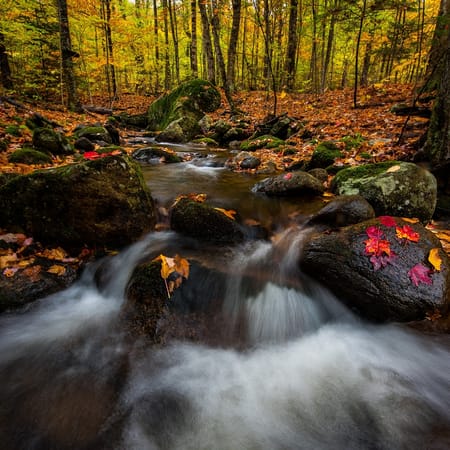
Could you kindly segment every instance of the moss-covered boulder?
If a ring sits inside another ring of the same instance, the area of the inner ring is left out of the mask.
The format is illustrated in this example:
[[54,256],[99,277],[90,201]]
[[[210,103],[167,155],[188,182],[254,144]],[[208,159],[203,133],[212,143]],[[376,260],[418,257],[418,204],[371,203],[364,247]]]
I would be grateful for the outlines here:
[[120,248],[137,240],[142,234],[152,230],[155,222],[155,213],[152,197],[143,179],[139,165],[126,156],[118,155],[51,169],[36,171],[28,175],[14,177],[0,188],[0,227],[13,231],[22,231],[45,244],[57,244],[68,250],[80,249],[84,246],[97,247]]
[[295,171],[273,177],[267,178],[256,184],[252,189],[253,192],[263,193],[270,196],[290,196],[313,195],[321,195],[324,191],[324,186],[317,178],[303,171]]
[[308,169],[323,168],[333,165],[336,158],[342,157],[342,153],[336,145],[336,144],[330,141],[324,141],[317,146],[314,151],[308,164]]
[[46,153],[30,148],[25,147],[17,150],[12,153],[8,156],[8,161],[11,163],[19,163],[31,165],[48,164],[52,163],[52,158]]
[[270,149],[277,148],[281,146],[286,145],[285,141],[274,136],[268,135],[264,135],[259,137],[251,139],[241,143],[240,147],[242,151],[253,151],[264,148]]
[[[325,285],[348,306],[367,319],[384,322],[395,321],[407,322],[424,319],[426,315],[440,313],[444,315],[448,312],[450,288],[450,269],[448,257],[442,248],[439,240],[429,231],[419,223],[412,224],[401,219],[384,216],[339,229],[315,234],[305,244],[300,264],[303,271],[309,274]],[[429,261],[430,251],[434,249],[442,263],[438,271]],[[378,247],[376,242],[383,242]]]
[[244,232],[242,228],[236,221],[229,217],[221,211],[207,204],[194,201],[188,198],[182,198],[173,206],[170,215],[170,225],[173,230],[178,232],[204,241],[221,244],[233,244],[243,241],[244,237]]
[[[176,89],[161,97],[150,105],[147,115],[147,129],[153,131],[159,131],[163,132],[169,127],[170,135],[163,133],[158,139],[162,141],[175,136],[178,142],[187,141],[191,139],[201,132],[199,121],[204,117],[205,113],[214,111],[220,106],[221,100],[220,92],[210,83],[199,79],[195,79],[182,84]],[[176,127],[177,134],[173,131]]]
[[64,134],[55,131],[49,128],[36,128],[33,132],[32,144],[35,149],[44,153],[47,153],[55,155],[69,155],[74,153],[73,149],[69,144]]
[[112,144],[113,140],[110,134],[106,128],[102,126],[80,126],[75,132],[75,136],[77,140],[82,139],[80,138],[85,138],[92,142],[104,142],[108,144]]
[[135,150],[132,154],[132,158],[140,162],[151,163],[159,162],[172,163],[178,163],[184,160],[173,151],[167,148],[160,147],[154,146],[146,147]]
[[369,164],[345,169],[338,172],[332,181],[331,188],[337,195],[361,195],[372,205],[377,215],[390,215],[404,217],[415,217],[424,222],[429,221],[432,217],[436,206],[437,196],[437,183],[435,177],[427,170],[413,163],[390,161],[381,163]]

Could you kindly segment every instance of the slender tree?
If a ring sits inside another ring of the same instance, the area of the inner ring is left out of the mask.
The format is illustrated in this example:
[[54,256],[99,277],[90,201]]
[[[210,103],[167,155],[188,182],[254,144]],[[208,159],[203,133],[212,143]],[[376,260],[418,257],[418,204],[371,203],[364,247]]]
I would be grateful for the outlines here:
[[3,33],[0,33],[0,77],[2,85],[6,89],[13,89],[13,83],[11,75],[11,71],[8,58],[8,54],[6,52],[6,48],[4,42],[4,37]]
[[191,8],[191,20],[190,43],[190,66],[193,77],[198,77],[198,69],[197,34],[197,7],[196,9],[197,4],[196,0],[191,0],[190,4]]
[[297,30],[298,16],[298,0],[290,0],[289,9],[288,39],[285,63],[286,82],[286,86],[288,90],[292,90],[294,86],[295,82],[297,59],[298,37],[299,35]]
[[80,103],[77,95],[73,62],[73,58],[79,54],[73,52],[72,48],[68,16],[67,0],[57,0],[58,14],[59,18],[60,32],[61,64],[63,86],[63,90],[66,96],[67,104],[68,109],[74,111],[80,109]]
[[207,80],[214,84],[216,80],[215,75],[215,65],[214,58],[213,49],[210,30],[210,24],[206,7],[205,0],[199,0],[199,9],[201,18],[202,30],[202,41],[203,49],[206,61],[206,66]]
[[230,90],[230,93],[234,92],[235,88],[236,58],[237,58],[237,47],[240,30],[241,16],[241,0],[232,0],[232,24],[230,34],[228,49],[227,81],[228,86]]

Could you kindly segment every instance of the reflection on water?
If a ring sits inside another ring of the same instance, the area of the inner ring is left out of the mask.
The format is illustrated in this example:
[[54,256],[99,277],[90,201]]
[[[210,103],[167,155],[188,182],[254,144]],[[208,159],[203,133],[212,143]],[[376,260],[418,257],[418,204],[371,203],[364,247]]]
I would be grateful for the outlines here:
[[[187,256],[189,244],[174,233],[154,233],[102,264],[100,289],[95,267],[91,267],[75,286],[35,304],[31,310],[3,315],[0,319],[0,447],[9,450],[295,450],[434,450],[450,448],[450,344],[448,336],[422,336],[400,326],[372,326],[358,320],[327,291],[302,275],[297,268],[297,256],[308,233],[291,227],[276,243],[260,242],[247,243],[232,250],[233,258],[223,265],[223,255],[208,251],[204,257],[221,270],[220,288],[214,288],[214,270],[203,278],[193,276],[180,288],[194,305],[209,297],[222,294],[221,325],[216,331],[212,316],[206,318],[217,335],[214,346],[201,342],[173,341],[163,347],[150,347],[124,336],[119,317],[128,280],[133,269],[142,259],[182,247],[182,256]],[[169,183],[174,183],[170,196],[183,191],[201,191],[203,177],[212,198],[233,202],[255,179],[242,176],[231,199],[225,200],[228,184],[236,181],[228,172],[216,167],[195,167],[181,163],[176,171],[148,168],[146,175],[157,195],[168,195]],[[193,288],[188,284],[196,280],[206,284]],[[236,338],[236,347],[230,347],[230,335]],[[202,243],[192,243],[197,253]]]

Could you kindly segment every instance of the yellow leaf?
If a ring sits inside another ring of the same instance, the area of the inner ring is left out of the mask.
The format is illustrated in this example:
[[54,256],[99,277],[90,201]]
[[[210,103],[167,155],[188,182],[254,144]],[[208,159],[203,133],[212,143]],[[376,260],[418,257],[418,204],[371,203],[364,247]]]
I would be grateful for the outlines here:
[[216,210],[220,212],[229,218],[233,220],[235,220],[236,211],[232,210],[227,210],[220,208],[213,208]]
[[176,267],[176,270],[183,278],[188,279],[189,275],[189,262],[185,259],[181,257],[177,254],[174,258]]
[[53,249],[46,249],[42,252],[38,254],[38,255],[48,259],[58,260],[62,260],[66,258],[67,257],[67,253],[60,247]]
[[402,220],[409,223],[418,223],[419,221],[419,219],[417,218],[407,218],[403,217]]
[[9,278],[13,277],[18,270],[18,268],[16,267],[8,267],[10,268],[5,268],[3,272],[3,275]]
[[387,168],[386,173],[392,173],[397,171],[401,168],[400,167],[399,165],[393,165],[395,166],[391,166],[388,170]]
[[285,98],[287,94],[286,91],[283,90],[280,94],[280,99],[281,99]]
[[10,254],[8,254],[4,256],[0,256],[0,269],[5,269],[3,268],[9,267],[15,264],[17,264],[16,263],[18,259],[16,254],[14,253]]
[[436,271],[440,271],[441,269],[442,260],[439,254],[439,249],[437,248],[432,248],[429,253],[428,260],[432,265]]
[[54,275],[62,276],[66,273],[66,269],[64,266],[58,265],[53,265],[46,271],[49,273],[56,274]]

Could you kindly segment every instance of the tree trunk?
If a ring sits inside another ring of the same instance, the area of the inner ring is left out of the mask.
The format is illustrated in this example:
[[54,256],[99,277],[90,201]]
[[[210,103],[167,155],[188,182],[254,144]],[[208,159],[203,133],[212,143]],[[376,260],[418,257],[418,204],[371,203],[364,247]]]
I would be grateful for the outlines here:
[[6,52],[6,48],[4,44],[4,36],[1,32],[0,35],[0,77],[2,85],[6,89],[13,89],[13,82],[11,76],[11,72],[8,59],[8,56]]
[[437,38],[433,44],[432,49],[433,53],[430,54],[431,60],[435,66],[432,70],[438,83],[437,87],[438,91],[432,113],[424,151],[431,163],[433,168],[441,170],[450,166],[450,30],[448,25],[450,18],[450,11],[448,5],[448,0],[441,0],[441,9],[437,24],[436,36]]
[[298,34],[297,30],[298,8],[298,0],[291,0],[289,8],[288,42],[287,47],[285,67],[284,69],[286,74],[286,86],[288,90],[292,90],[294,86],[295,82],[295,77],[297,58]]
[[196,0],[191,0],[191,25],[190,48],[190,66],[193,77],[198,77],[198,68],[197,45],[197,19]]
[[202,40],[204,51],[206,57],[207,73],[207,80],[214,84],[215,84],[215,66],[214,59],[213,50],[210,32],[209,21],[204,1],[199,1],[199,9],[201,18],[202,28]]
[[169,52],[169,38],[168,7],[168,0],[162,0],[163,17],[164,29],[164,42],[165,46],[164,51],[165,71],[164,72],[165,76],[164,81],[164,87],[166,91],[170,90],[172,85],[170,61]]
[[74,70],[72,58],[79,55],[72,51],[68,14],[67,1],[65,0],[58,0],[57,3],[59,19],[60,33],[61,59],[61,64],[63,87],[66,96],[68,110],[75,111],[80,109],[80,103],[77,95]]
[[232,8],[233,12],[232,17],[232,25],[230,35],[228,50],[228,58],[227,77],[230,93],[233,93],[235,89],[235,70],[237,50],[237,46],[240,28],[241,14],[241,0],[232,0]]

